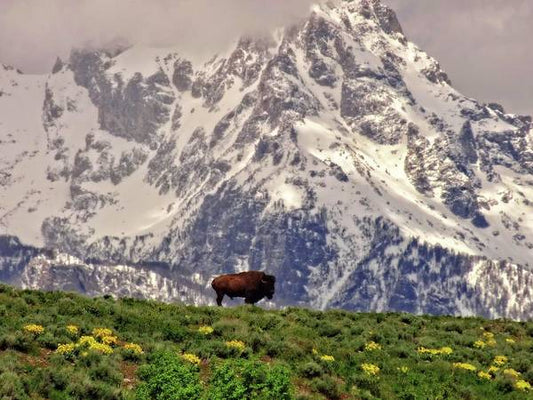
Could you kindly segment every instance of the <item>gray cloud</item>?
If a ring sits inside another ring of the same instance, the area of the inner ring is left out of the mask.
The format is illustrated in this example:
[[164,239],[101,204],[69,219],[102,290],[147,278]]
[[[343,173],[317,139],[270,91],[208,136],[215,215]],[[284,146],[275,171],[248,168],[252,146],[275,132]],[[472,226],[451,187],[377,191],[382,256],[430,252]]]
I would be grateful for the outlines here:
[[533,36],[533,1],[527,0],[382,0],[395,9],[406,35],[423,49],[438,60],[449,75],[454,86],[466,95],[485,101],[496,101],[504,105],[509,112],[533,115],[533,54],[531,40]]
[[[129,42],[160,46],[179,44],[190,49],[208,52],[222,48],[244,32],[261,31],[288,24],[297,19],[305,16],[314,0],[0,0],[0,62],[16,65],[28,72],[49,72],[57,55],[66,57],[72,47],[94,46],[100,47],[118,39]],[[533,0],[382,0],[396,10],[407,36],[439,61],[450,75],[455,87],[467,95],[486,101],[499,101],[511,112],[533,114],[533,53],[530,42],[533,35]]]
[[17,65],[27,72],[49,72],[56,56],[67,57],[72,47],[100,47],[117,40],[133,43],[157,46],[180,45],[187,48],[203,51],[218,50],[242,34],[264,31],[288,24],[306,15],[313,0],[36,0],[0,0],[0,62]]

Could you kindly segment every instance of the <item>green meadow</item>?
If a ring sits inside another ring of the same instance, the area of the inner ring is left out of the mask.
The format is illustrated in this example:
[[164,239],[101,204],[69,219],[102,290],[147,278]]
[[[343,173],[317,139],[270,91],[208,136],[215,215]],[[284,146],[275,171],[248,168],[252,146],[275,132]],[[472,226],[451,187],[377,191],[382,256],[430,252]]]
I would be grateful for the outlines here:
[[217,400],[268,399],[275,400],[298,399],[459,399],[533,399],[533,323],[440,316],[418,316],[396,313],[359,313],[337,310],[321,312],[300,308],[265,310],[258,306],[222,307],[197,307],[131,299],[89,298],[71,293],[24,291],[0,284],[0,399],[96,399]]

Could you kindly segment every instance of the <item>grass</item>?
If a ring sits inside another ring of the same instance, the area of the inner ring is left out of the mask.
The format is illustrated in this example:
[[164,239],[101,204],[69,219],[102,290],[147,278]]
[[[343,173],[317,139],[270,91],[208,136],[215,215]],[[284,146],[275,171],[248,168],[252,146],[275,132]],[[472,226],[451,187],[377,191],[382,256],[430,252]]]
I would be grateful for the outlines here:
[[518,322],[472,318],[417,316],[395,313],[358,313],[336,310],[323,312],[297,308],[269,311],[251,306],[227,308],[174,305],[130,299],[88,298],[69,293],[22,291],[0,284],[0,399],[199,399],[203,400],[256,399],[518,399],[533,399],[533,331],[533,322]]

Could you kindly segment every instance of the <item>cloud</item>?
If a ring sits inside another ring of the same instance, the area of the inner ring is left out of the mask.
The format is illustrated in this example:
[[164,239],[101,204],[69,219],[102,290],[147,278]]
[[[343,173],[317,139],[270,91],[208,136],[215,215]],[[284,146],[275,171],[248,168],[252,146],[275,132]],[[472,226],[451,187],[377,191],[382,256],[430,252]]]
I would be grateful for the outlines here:
[[242,34],[270,30],[290,23],[306,15],[314,0],[87,0],[0,0],[0,62],[17,65],[27,72],[48,72],[57,56],[67,57],[73,47],[101,47],[118,40],[133,43],[164,47],[178,43],[185,47],[204,51],[220,49]]
[[533,2],[529,0],[439,0],[424,1],[418,0],[382,0],[395,9],[407,36],[424,50],[437,59],[448,73],[454,86],[465,94],[483,101],[493,101],[502,103],[509,112],[533,115],[533,55],[530,40],[533,36]]
[[[314,0],[0,0],[0,62],[14,65],[28,72],[49,72],[57,55],[67,57],[73,47],[101,47],[117,40],[163,47],[177,44],[191,50],[209,52],[222,49],[243,33],[268,30],[285,25],[305,16]],[[481,100],[501,102],[510,112],[533,114],[533,54],[530,43],[533,33],[533,0],[381,0],[396,9],[407,36],[441,63],[457,89],[468,95]]]

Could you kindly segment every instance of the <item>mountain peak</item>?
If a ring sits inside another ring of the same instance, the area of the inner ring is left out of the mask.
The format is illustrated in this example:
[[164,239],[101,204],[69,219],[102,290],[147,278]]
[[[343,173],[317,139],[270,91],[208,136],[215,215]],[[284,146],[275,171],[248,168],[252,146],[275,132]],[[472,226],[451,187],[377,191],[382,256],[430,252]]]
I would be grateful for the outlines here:
[[316,13],[324,13],[335,18],[340,21],[344,21],[344,24],[353,23],[355,18],[360,18],[372,21],[378,25],[385,33],[390,34],[398,33],[403,35],[403,31],[394,11],[379,0],[331,0],[316,5],[312,7],[312,11]]

